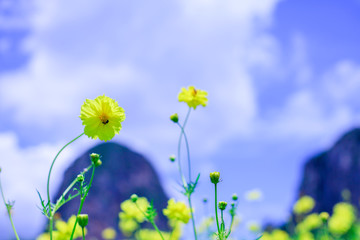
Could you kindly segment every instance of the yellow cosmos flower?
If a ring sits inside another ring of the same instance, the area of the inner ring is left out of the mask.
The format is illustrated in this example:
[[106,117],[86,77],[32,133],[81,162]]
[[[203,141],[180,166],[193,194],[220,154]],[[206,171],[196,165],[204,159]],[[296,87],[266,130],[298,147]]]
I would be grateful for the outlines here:
[[181,91],[178,96],[178,100],[181,102],[186,102],[189,107],[191,108],[191,107],[195,109],[199,105],[206,106],[208,101],[207,97],[208,93],[206,91],[197,89],[196,90],[194,86],[191,86],[187,88],[189,89],[183,88],[182,87]]
[[123,109],[118,104],[115,100],[104,95],[98,97],[93,100],[87,99],[84,103],[81,108],[81,112],[80,117],[84,126],[84,134],[93,139],[98,139],[105,141],[111,140],[121,129],[121,124],[125,119],[125,113]]
[[186,205],[186,204],[182,202],[178,202],[176,203],[174,199],[170,199],[168,202],[168,205],[166,209],[163,209],[163,214],[169,218],[167,219],[174,220],[178,220],[184,223],[188,223],[189,220],[191,216],[190,215],[190,210]]
[[102,238],[107,240],[111,240],[115,239],[116,235],[116,231],[112,228],[111,227],[104,229],[102,232]]
[[[66,240],[70,239],[71,234],[76,220],[76,216],[74,215],[69,218],[67,222],[61,220],[57,220],[55,223],[55,227],[56,231],[53,231],[53,240]],[[82,236],[82,231],[81,227],[77,224],[74,234],[74,239],[75,239]],[[48,233],[44,233],[39,236],[36,240],[50,240],[50,234]],[[87,231],[85,228],[85,235]]]
[[314,199],[309,196],[303,196],[296,202],[293,208],[294,213],[298,215],[305,214],[313,210],[315,203]]

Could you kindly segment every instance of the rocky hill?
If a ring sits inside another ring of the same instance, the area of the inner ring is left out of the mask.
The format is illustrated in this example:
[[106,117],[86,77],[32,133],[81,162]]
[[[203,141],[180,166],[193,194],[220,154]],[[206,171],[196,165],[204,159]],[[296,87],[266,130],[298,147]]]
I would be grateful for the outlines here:
[[[80,172],[91,163],[89,156],[92,153],[97,153],[101,155],[102,165],[96,169],[93,184],[86,199],[82,212],[89,214],[89,221],[87,239],[100,239],[101,231],[107,227],[112,227],[118,231],[118,239],[121,239],[121,234],[118,227],[118,214],[120,210],[120,203],[129,198],[133,193],[147,197],[149,201],[153,200],[154,207],[158,210],[157,222],[160,229],[167,229],[167,220],[161,213],[161,209],[166,207],[168,198],[165,193],[159,181],[157,174],[147,160],[142,156],[121,145],[114,143],[103,143],[87,151],[79,158],[74,161],[64,174],[63,181],[59,190],[56,195],[56,200],[65,189]],[[63,219],[68,219],[71,215],[76,214],[78,209],[80,200],[78,198],[65,205],[58,211]],[[89,182],[90,174],[85,177]]]
[[306,163],[300,188],[299,195],[309,195],[316,200],[315,212],[319,212],[324,211],[331,212],[334,205],[338,202],[342,201],[342,191],[348,189],[351,193],[351,197],[350,201],[359,208],[360,190],[360,129],[358,128],[343,135],[330,149],[315,156]]

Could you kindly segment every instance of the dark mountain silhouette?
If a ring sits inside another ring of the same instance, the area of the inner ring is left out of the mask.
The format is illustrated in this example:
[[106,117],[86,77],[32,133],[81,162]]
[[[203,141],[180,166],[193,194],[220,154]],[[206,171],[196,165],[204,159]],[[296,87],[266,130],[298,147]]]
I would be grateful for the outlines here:
[[312,158],[305,164],[303,176],[299,192],[299,196],[308,195],[314,198],[316,202],[314,212],[326,211],[331,213],[334,205],[343,200],[342,195],[343,190],[348,189],[351,193],[350,201],[359,208],[360,190],[360,129],[356,128],[343,135],[335,144],[332,148],[319,154]]
[[[165,193],[159,181],[157,174],[147,160],[139,154],[132,151],[125,147],[115,143],[103,143],[91,149],[78,158],[74,162],[66,171],[60,188],[56,195],[57,200],[61,194],[79,173],[92,163],[89,156],[92,153],[97,153],[101,155],[102,165],[96,169],[92,186],[86,199],[84,205],[82,212],[89,215],[89,219],[87,239],[101,239],[101,234],[102,230],[108,227],[112,227],[117,230],[118,235],[117,240],[122,237],[118,225],[119,221],[118,214],[120,211],[120,203],[129,198],[134,193],[146,197],[149,201],[153,201],[154,206],[158,213],[157,219],[157,223],[160,229],[168,230],[167,220],[162,214],[162,209],[166,207],[168,198]],[[58,212],[63,219],[67,219],[72,215],[76,215],[80,201],[78,197],[60,208]],[[91,173],[89,171],[84,179],[88,182],[90,179]],[[145,227],[153,228],[147,223]]]

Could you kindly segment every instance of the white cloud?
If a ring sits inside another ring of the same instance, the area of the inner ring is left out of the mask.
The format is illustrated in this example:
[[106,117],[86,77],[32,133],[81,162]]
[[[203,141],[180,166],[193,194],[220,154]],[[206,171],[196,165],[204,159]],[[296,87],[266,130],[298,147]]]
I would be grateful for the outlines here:
[[[56,153],[60,148],[60,144],[52,145],[43,143],[37,146],[24,148],[20,147],[16,136],[13,132],[0,133],[0,153],[1,151],[0,167],[2,168],[1,177],[2,184],[6,199],[15,202],[13,219],[16,227],[20,230],[19,234],[24,238],[32,238],[35,234],[39,233],[41,227],[45,224],[45,220],[37,206],[41,205],[36,190],[39,190],[42,195],[46,198],[46,184],[47,174],[52,160]],[[71,149],[67,149],[58,160],[51,179],[58,179],[67,165],[73,152]],[[0,232],[9,236],[2,235],[0,236],[7,238],[13,233],[9,232],[11,228],[10,223],[5,213],[7,211],[2,203],[0,209],[0,220],[2,223],[0,226]],[[52,190],[58,187],[58,182],[51,181],[51,188]]]

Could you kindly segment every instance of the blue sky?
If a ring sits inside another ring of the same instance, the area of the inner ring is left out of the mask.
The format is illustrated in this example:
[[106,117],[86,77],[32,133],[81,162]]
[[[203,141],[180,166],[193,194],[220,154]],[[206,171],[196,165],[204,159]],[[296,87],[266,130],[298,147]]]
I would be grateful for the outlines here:
[[[360,105],[358,98],[360,87],[360,57],[359,42],[360,2],[353,0],[336,1],[272,0],[214,0],[92,1],[0,0],[0,116],[0,130],[2,181],[8,198],[16,200],[14,220],[24,237],[31,237],[37,234],[45,220],[36,207],[38,203],[35,188],[45,193],[46,175],[52,158],[60,147],[83,131],[78,115],[83,100],[105,94],[116,99],[125,110],[127,117],[120,135],[113,139],[147,156],[156,168],[169,195],[182,198],[174,189],[177,185],[176,168],[168,162],[168,155],[175,152],[178,134],[176,127],[167,119],[174,111],[184,118],[187,110],[185,105],[177,102],[177,95],[181,87],[192,85],[209,92],[209,105],[192,113],[188,127],[195,172],[201,172],[203,177],[196,196],[200,200],[204,196],[210,197],[212,187],[206,179],[210,171],[221,170],[223,181],[220,190],[220,199],[227,200],[234,191],[241,195],[251,188],[260,188],[264,193],[263,201],[254,205],[241,201],[240,210],[244,223],[251,220],[280,222],[286,218],[299,184],[302,163],[310,156],[329,147],[345,131],[357,126],[360,120]],[[100,142],[83,138],[68,149],[57,163],[52,180],[54,191],[65,168],[86,149]],[[0,233],[9,236],[10,232],[7,220],[2,213]]]

